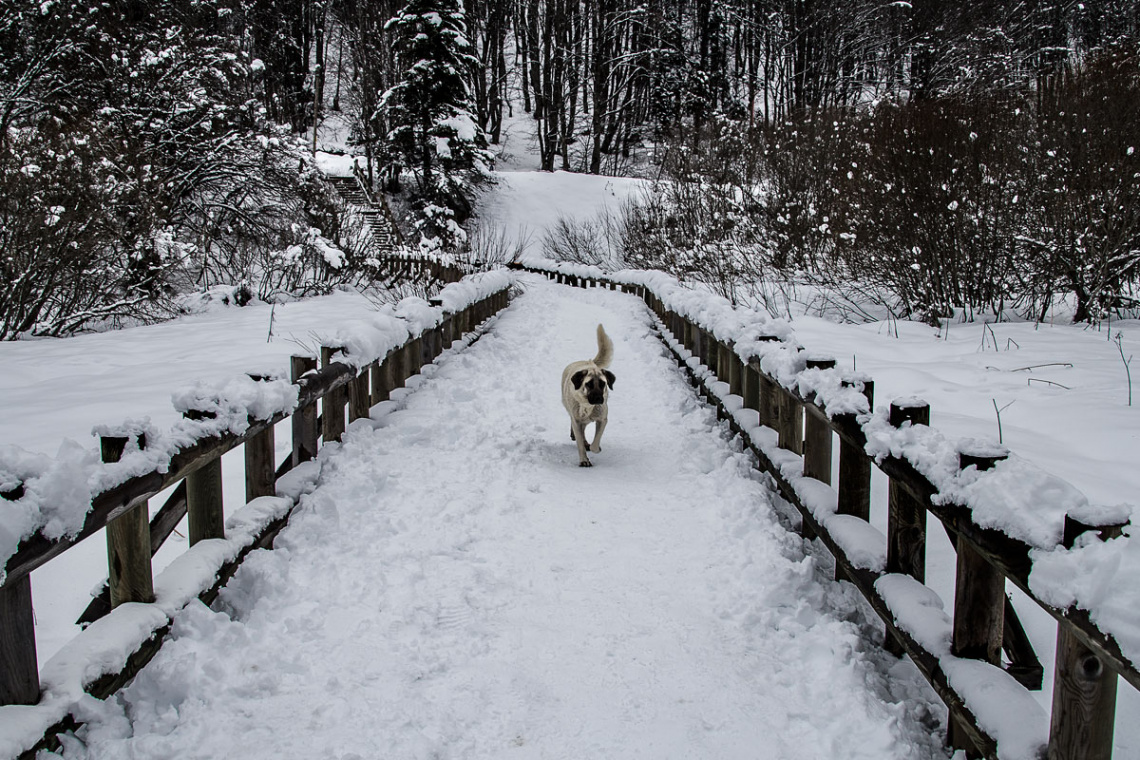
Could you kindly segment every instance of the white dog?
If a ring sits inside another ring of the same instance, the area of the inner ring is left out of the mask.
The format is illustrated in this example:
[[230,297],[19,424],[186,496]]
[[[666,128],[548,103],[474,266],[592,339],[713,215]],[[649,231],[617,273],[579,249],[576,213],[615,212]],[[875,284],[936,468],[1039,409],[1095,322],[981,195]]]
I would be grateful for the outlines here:
[[587,445],[585,441],[585,426],[591,422],[595,422],[595,436],[588,449],[595,453],[601,452],[600,441],[608,420],[608,395],[615,382],[615,375],[607,370],[612,358],[614,346],[600,323],[597,328],[598,353],[593,360],[573,362],[564,369],[562,376],[562,400],[571,420],[571,437],[577,444],[581,468],[593,466],[587,455]]

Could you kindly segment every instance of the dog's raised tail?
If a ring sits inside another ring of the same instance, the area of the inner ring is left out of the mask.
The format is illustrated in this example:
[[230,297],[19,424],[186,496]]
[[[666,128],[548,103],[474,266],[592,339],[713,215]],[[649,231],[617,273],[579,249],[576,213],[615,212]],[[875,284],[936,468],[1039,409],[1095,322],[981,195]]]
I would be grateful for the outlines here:
[[613,356],[613,343],[606,333],[602,324],[598,324],[597,330],[598,352],[593,362],[599,367],[603,369],[609,367]]

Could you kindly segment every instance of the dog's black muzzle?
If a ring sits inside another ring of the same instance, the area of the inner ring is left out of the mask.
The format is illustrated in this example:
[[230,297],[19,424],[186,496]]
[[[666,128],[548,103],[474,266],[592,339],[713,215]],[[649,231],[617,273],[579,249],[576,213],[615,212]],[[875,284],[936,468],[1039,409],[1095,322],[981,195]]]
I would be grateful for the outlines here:
[[587,394],[587,401],[592,405],[599,405],[605,402],[604,393],[597,393],[595,394]]

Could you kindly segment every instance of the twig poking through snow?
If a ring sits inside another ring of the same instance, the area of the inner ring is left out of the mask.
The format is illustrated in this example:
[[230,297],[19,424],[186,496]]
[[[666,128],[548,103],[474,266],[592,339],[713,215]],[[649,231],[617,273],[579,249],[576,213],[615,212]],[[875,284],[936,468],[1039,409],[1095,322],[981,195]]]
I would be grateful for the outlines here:
[[1000,413],[1016,402],[1012,401],[1000,408],[996,405],[996,399],[991,399],[996,413],[999,437],[999,444],[1003,443],[1003,437]]
[[1031,385],[1032,382],[1046,383],[1047,384],[1063,388],[1063,389],[1070,390],[1071,388],[1062,384],[1056,382],[1038,378],[1027,378],[1027,386]]
[[1117,331],[1114,341],[1116,344],[1125,368],[1128,387],[1128,406],[1132,406],[1132,387],[1130,373],[1130,363],[1134,355],[1131,355],[1125,360],[1122,345],[1122,333]]

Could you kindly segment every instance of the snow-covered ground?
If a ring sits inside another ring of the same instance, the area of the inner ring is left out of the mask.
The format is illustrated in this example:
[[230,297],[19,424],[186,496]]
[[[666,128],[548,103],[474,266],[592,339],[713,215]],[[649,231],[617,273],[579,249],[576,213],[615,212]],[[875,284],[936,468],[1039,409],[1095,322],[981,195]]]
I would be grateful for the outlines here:
[[[595,291],[588,294],[534,282],[482,340],[429,372],[421,387],[352,426],[340,451],[327,450],[318,489],[305,498],[274,550],[251,557],[225,592],[221,612],[194,604],[176,621],[174,638],[121,696],[96,709],[66,757],[491,757],[918,758],[944,755],[931,729],[943,712],[916,672],[866,645],[859,604],[850,589],[829,582],[799,540],[780,526],[767,489],[747,456],[718,433],[714,414],[698,400],[650,330],[647,310],[633,297]],[[594,355],[593,325],[603,322],[616,343],[610,427],[592,470],[579,469],[557,389],[565,361]]]

